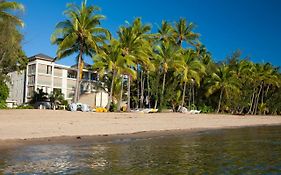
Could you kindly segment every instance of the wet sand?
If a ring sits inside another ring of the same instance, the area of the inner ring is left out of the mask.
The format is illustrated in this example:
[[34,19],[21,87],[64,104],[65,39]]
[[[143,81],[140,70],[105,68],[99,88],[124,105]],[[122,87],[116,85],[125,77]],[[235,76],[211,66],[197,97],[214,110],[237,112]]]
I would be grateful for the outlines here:
[[63,143],[75,140],[78,142],[81,140],[85,141],[104,140],[111,140],[112,138],[139,137],[144,137],[156,135],[162,135],[185,131],[195,131],[213,129],[230,128],[267,125],[281,125],[281,116],[242,116],[228,115],[206,114],[195,115],[175,113],[139,114],[141,113],[88,113],[63,111],[41,110],[0,110],[0,146],[15,145],[20,145],[28,142],[32,144],[37,143],[50,142]]

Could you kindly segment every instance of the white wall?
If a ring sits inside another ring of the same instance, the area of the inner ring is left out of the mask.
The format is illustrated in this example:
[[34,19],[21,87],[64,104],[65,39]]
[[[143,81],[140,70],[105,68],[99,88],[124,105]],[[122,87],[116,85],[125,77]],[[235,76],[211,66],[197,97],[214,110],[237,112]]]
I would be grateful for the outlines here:
[[63,69],[62,72],[62,92],[64,95],[66,100],[67,96],[67,70]]
[[109,99],[108,94],[108,93],[104,91],[100,91],[102,92],[98,92],[96,95],[96,106],[99,107],[106,107],[108,102],[108,97]]
[[24,71],[19,72],[15,71],[16,72],[9,73],[8,75],[10,79],[10,80],[7,84],[9,88],[9,96],[7,100],[12,101],[16,101],[16,104],[19,105],[23,103],[24,103],[24,89],[25,83],[24,85],[25,76]]

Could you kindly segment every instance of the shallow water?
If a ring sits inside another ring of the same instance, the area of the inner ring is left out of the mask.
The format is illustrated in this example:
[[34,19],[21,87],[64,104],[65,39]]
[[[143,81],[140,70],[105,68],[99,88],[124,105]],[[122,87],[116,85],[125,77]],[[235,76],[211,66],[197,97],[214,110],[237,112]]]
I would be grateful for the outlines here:
[[0,173],[7,174],[281,174],[281,126],[272,126],[270,127],[262,127],[220,130],[204,132],[199,132],[191,134],[179,134],[171,136],[166,136],[142,139],[130,139],[114,140],[110,142],[71,144],[34,145],[32,146],[28,145],[3,151],[0,151]]

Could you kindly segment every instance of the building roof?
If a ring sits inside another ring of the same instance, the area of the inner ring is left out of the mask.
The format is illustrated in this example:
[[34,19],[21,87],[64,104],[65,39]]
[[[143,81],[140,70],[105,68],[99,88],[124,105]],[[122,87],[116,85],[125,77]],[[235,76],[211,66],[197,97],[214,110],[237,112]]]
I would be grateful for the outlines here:
[[[92,65],[89,64],[84,62],[84,67],[82,68],[87,69],[92,69]],[[77,68],[77,64],[73,65],[72,64],[71,68]]]
[[55,59],[51,57],[41,53],[36,55],[35,55],[29,58],[29,61],[32,61],[37,59],[53,62],[54,60]]

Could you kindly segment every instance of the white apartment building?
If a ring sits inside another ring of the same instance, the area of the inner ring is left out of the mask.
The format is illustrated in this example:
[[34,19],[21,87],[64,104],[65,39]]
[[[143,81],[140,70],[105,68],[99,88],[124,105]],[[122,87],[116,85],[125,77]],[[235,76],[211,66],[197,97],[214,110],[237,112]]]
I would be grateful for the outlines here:
[[[53,58],[43,54],[39,54],[29,58],[29,61],[26,70],[19,73],[17,72],[13,72],[9,74],[10,78],[10,83],[8,84],[10,91],[9,97],[6,101],[11,101],[16,103],[18,105],[29,102],[31,99],[35,91],[42,88],[44,92],[50,94],[56,89],[60,90],[64,94],[66,101],[67,99],[70,103],[74,97],[75,91],[77,69],[73,67],[57,64],[55,63]],[[86,103],[94,107],[106,107],[108,100],[108,93],[104,89],[100,87],[101,82],[98,81],[98,76],[97,72],[91,71],[83,68],[83,74],[82,79],[80,85],[80,98],[82,103]]]

